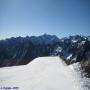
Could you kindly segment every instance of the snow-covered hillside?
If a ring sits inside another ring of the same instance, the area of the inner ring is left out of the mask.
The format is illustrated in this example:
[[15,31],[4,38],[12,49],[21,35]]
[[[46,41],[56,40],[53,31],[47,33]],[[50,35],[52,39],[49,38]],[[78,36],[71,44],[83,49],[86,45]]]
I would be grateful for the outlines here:
[[[65,64],[59,57],[41,57],[39,58],[38,58],[34,60],[30,63],[27,65],[20,66],[16,66],[10,67],[0,68],[0,88],[4,88],[9,87],[14,88],[12,87],[16,88],[15,87],[18,89],[11,89],[9,90],[15,90],[19,89],[17,90],[83,90],[80,87],[80,83],[78,82],[78,78],[74,70],[73,71],[70,65],[70,67]],[[1,89],[4,90],[6,89]]]

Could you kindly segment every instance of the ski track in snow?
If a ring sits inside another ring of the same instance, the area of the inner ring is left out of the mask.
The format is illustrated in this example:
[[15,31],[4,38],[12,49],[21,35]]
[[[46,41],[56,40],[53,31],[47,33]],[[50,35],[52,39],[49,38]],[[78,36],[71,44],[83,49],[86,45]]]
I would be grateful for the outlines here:
[[[58,57],[39,57],[41,58],[37,58],[30,63],[26,65],[19,66],[15,66],[11,67],[0,68],[0,87],[9,87],[7,86],[14,87],[19,87],[19,89],[17,90],[83,90],[79,82],[78,76],[79,77],[73,68],[73,66],[68,66]],[[5,90],[4,88],[3,90]],[[13,88],[12,90],[14,90]]]

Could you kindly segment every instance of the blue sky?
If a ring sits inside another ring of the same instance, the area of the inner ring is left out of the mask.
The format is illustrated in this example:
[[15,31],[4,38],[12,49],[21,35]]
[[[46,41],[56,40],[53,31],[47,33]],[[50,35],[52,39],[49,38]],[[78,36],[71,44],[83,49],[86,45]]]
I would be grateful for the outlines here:
[[25,36],[30,35],[28,36],[36,35],[40,35],[45,33],[50,34],[54,34],[58,36],[59,37],[63,37],[71,35],[79,34],[86,35],[90,35],[90,0],[0,0],[0,39],[2,39],[12,37],[21,36]]

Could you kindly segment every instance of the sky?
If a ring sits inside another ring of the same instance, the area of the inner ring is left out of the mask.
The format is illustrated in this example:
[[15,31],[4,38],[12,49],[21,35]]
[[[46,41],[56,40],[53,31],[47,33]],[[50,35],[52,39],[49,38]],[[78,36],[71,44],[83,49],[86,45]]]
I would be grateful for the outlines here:
[[57,35],[59,37],[66,37],[66,36],[78,34],[83,35],[90,35],[90,0],[0,0],[0,39],[5,39],[5,38],[21,36],[24,37],[28,35],[28,36],[41,35],[45,33],[53,35]]

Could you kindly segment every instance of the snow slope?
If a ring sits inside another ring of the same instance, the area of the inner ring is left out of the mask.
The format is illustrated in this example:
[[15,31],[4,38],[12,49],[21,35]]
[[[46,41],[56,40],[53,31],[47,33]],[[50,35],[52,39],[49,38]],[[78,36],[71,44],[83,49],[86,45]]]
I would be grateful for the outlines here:
[[[77,78],[76,74],[73,69],[68,66],[64,64],[66,63],[62,62],[62,60],[58,57],[41,57],[39,58],[38,58],[34,60],[30,63],[28,65],[18,66],[2,68],[0,68],[0,88],[3,87],[1,88],[9,87],[13,88],[14,87],[19,87],[18,90],[82,90],[80,87],[79,82],[77,82]],[[16,90],[18,89],[10,89],[12,90]],[[5,90],[7,89],[3,89],[1,90]]]

